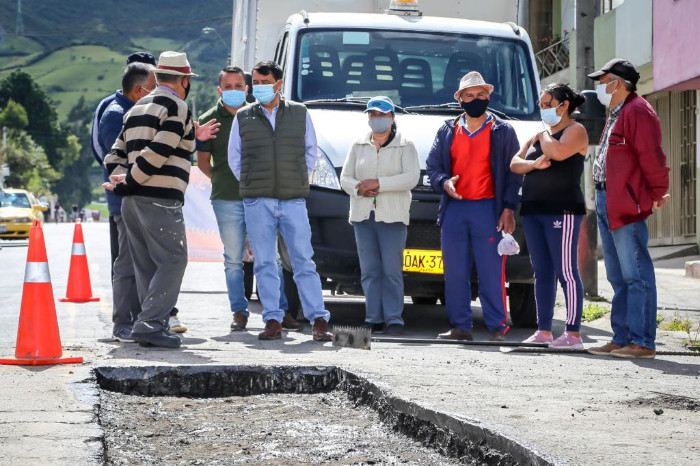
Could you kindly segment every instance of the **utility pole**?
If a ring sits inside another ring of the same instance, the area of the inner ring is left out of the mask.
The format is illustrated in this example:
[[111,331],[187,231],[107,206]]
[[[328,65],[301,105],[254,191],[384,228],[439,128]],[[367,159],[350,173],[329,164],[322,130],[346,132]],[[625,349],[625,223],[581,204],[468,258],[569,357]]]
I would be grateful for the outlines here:
[[5,125],[2,128],[2,150],[0,153],[0,188],[4,189],[4,162],[5,156],[7,149],[7,137],[8,129]]
[[[598,296],[597,250],[597,220],[595,206],[595,195],[592,174],[592,170],[595,152],[589,144],[589,153],[586,158],[584,180],[584,195],[586,202],[586,214],[581,228],[578,245],[578,263],[585,294],[589,296]],[[596,14],[597,1],[577,0],[576,5],[576,23],[575,27],[576,39],[576,80],[575,87],[581,90],[592,88],[592,81],[586,76],[594,71],[594,21]],[[596,144],[596,141],[589,141],[590,144]]]
[[22,0],[17,0],[17,7],[16,30],[16,35],[23,36],[24,34],[24,27],[22,13]]

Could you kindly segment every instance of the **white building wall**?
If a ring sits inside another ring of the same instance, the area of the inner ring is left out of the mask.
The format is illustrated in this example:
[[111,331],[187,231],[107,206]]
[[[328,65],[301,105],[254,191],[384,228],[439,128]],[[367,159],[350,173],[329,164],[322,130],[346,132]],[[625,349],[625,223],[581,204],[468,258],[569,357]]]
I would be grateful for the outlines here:
[[616,35],[616,56],[627,59],[638,68],[652,61],[652,0],[636,0],[623,2],[615,11],[616,15],[615,21]]

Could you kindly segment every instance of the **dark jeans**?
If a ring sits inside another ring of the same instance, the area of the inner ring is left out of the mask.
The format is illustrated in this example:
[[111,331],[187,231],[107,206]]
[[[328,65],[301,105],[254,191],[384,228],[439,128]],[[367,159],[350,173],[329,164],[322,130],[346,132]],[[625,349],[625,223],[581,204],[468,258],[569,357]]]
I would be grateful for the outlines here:
[[583,288],[578,269],[577,260],[578,239],[583,215],[522,215],[522,221],[530,257],[535,275],[535,293],[537,308],[538,329],[551,332],[556,293],[556,280],[558,279],[564,292],[567,311],[566,331],[579,332],[583,302]]

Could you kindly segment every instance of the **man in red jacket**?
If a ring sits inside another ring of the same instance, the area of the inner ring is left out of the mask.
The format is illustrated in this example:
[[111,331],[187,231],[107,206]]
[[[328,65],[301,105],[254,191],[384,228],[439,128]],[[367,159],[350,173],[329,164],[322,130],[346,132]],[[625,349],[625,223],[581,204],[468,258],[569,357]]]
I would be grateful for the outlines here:
[[669,170],[661,145],[661,131],[658,117],[649,103],[635,93],[640,74],[629,61],[617,58],[608,62],[598,71],[587,76],[600,82],[596,89],[599,100],[611,110],[603,132],[594,164],[594,178],[596,189],[596,210],[607,276],[613,288],[611,319],[613,338],[609,344],[587,350],[592,354],[628,358],[655,358],[657,299],[654,266],[647,248],[648,234],[646,220],[654,211],[669,202]]

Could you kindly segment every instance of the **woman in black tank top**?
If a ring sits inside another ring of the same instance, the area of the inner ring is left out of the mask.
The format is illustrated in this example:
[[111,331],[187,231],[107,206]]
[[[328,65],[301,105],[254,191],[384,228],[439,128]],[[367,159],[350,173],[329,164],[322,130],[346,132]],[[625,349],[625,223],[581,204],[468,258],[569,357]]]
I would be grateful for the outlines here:
[[[525,341],[530,342],[544,342],[555,348],[584,349],[579,331],[583,301],[583,289],[577,266],[577,245],[580,228],[585,210],[585,204],[580,185],[585,156],[588,146],[588,137],[584,127],[570,118],[571,113],[586,99],[563,83],[547,87],[539,97],[543,122],[550,127],[534,135],[513,158],[510,167],[512,172],[525,175],[522,187],[521,214],[526,239],[535,275],[535,293],[537,305],[538,331]],[[552,335],[552,322],[555,302],[557,278],[564,291],[567,311],[566,318],[566,330],[556,341]]]

